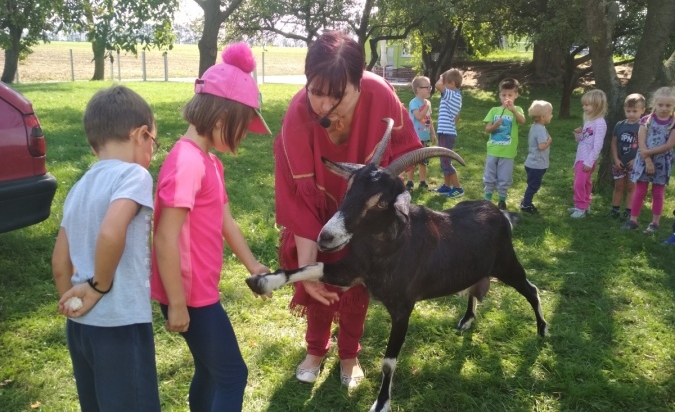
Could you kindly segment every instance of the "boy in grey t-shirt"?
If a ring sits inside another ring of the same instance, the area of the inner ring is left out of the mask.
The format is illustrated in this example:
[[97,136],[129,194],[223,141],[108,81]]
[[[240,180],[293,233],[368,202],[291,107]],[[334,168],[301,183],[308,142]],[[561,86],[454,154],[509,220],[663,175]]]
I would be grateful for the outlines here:
[[156,133],[155,118],[148,104],[138,94],[121,85],[98,91],[87,105],[84,116],[84,127],[88,142],[99,160],[87,171],[68,193],[63,210],[63,217],[52,256],[53,275],[59,295],[59,312],[68,317],[66,324],[66,335],[82,411],[160,412],[149,287],[150,265],[149,237],[152,208],[152,178],[147,169],[152,159]]
[[520,206],[520,210],[527,213],[536,213],[537,209],[532,202],[534,196],[540,188],[544,176],[549,166],[549,157],[550,147],[552,140],[545,127],[552,120],[552,105],[548,102],[540,100],[535,100],[529,108],[528,113],[534,122],[530,129],[528,137],[528,155],[524,164],[527,177],[527,188]]

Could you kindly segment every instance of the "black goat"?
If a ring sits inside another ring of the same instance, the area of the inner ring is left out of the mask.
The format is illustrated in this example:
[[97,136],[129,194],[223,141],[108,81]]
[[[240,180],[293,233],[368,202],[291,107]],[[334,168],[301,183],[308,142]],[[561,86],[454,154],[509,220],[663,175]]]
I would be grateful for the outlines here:
[[392,326],[382,366],[382,382],[380,392],[371,410],[377,412],[390,410],[391,386],[398,355],[404,342],[411,313],[417,301],[444,296],[467,290],[469,295],[467,311],[457,326],[461,329],[469,328],[475,317],[476,299],[482,300],[489,288],[489,278],[494,277],[513,287],[527,299],[535,311],[538,334],[546,336],[547,324],[543,317],[537,288],[526,279],[525,271],[518,260],[512,245],[510,215],[487,201],[465,201],[448,210],[441,212],[410,204],[410,196],[398,175],[408,167],[432,156],[448,156],[463,164],[463,160],[453,151],[439,147],[419,149],[401,157],[384,170],[378,166],[388,142],[393,121],[389,120],[387,130],[370,164],[362,165],[334,163],[324,158],[324,163],[330,171],[349,179],[348,189],[338,211],[324,226],[317,240],[320,251],[336,251],[351,243],[350,253],[337,263],[309,265],[299,269],[249,277],[246,281],[251,289],[258,294],[267,293],[288,283],[305,280],[315,280],[342,287],[363,283],[374,298],[382,302],[391,316]]

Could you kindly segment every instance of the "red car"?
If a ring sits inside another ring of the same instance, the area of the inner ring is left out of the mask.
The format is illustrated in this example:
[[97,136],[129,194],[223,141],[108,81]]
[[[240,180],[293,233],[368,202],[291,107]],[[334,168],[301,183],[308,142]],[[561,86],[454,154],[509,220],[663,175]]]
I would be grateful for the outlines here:
[[51,205],[57,186],[57,180],[46,170],[46,142],[40,123],[33,110],[32,104],[22,95],[0,81],[0,233],[28,226],[49,218]]

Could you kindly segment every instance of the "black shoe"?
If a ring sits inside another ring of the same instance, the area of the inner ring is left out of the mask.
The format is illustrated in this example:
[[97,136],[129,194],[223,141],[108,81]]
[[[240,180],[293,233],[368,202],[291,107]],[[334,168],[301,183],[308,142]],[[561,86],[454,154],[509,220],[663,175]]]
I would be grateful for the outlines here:
[[506,210],[507,208],[506,204],[504,200],[500,200],[497,205],[500,210]]
[[626,219],[630,219],[631,215],[631,211],[627,210],[624,210],[623,214],[622,212],[622,218]]
[[420,182],[418,187],[421,189],[428,189],[428,184],[424,181],[422,181]]
[[[621,214],[619,210],[617,209],[612,209],[609,213],[609,217],[616,219],[619,219],[621,216]],[[630,217],[629,215],[628,217]]]
[[411,193],[414,187],[414,183],[412,181],[408,181],[406,184],[406,190],[410,191]]
[[537,213],[538,211],[536,207],[532,204],[533,205],[525,206],[521,205],[520,208],[521,211],[526,213],[533,214]]

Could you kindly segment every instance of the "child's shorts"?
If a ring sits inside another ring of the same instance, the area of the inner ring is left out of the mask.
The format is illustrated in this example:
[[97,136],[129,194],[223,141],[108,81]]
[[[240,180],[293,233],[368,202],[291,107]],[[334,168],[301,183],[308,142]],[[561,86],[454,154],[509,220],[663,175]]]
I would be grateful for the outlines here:
[[[454,146],[456,139],[456,135],[445,134],[440,132],[438,135],[439,142],[439,146],[452,150]],[[442,172],[446,176],[450,176],[456,174],[456,170],[452,164],[450,157],[440,157],[440,163]]]
[[632,170],[626,167],[616,168],[618,167],[612,166],[613,179],[616,180],[622,179],[631,174]]

